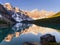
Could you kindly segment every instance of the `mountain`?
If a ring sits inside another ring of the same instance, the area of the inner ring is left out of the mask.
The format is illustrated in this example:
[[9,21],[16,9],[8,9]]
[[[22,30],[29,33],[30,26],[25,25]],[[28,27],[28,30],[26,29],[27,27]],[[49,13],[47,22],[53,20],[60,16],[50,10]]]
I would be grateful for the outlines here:
[[[10,13],[13,13],[11,14],[13,19],[18,22],[20,22],[26,20],[32,20],[30,17],[25,15],[22,10],[21,11],[18,7],[14,7],[12,6],[8,3],[7,3],[3,6],[5,6],[7,10],[9,10]],[[9,7],[10,7],[10,8],[9,9]]]
[[[5,21],[7,24],[13,24],[17,22],[20,22],[25,20],[33,20],[30,17],[25,15],[22,10],[20,10],[18,7],[13,7],[13,6],[12,7],[10,3],[0,4],[0,20],[2,20],[3,22]],[[3,20],[5,20],[3,21]],[[0,21],[0,22],[2,22]]]
[[52,28],[60,30],[60,12],[58,13],[57,13],[54,15],[48,18],[45,18],[36,20],[30,21],[30,22],[39,26],[45,27]]
[[[17,7],[13,7],[10,3],[4,3],[6,4],[1,5],[3,4],[0,4],[0,21],[1,19],[0,23],[1,21],[6,22],[8,24],[13,24],[17,22],[27,21],[31,21],[35,23],[35,22],[40,23],[42,23],[42,25],[44,21],[44,25],[46,23],[48,22],[49,24],[51,23],[54,24],[51,22],[55,22],[58,23],[56,21],[60,19],[58,16],[58,18],[56,17],[57,18],[53,17],[56,15],[59,16],[60,14],[59,13],[55,14],[55,12],[51,11],[42,10],[40,11],[37,9],[35,9],[31,11],[26,11],[22,10]],[[37,21],[37,19],[38,19],[38,20]],[[4,20],[5,21],[3,21],[3,20]],[[32,21],[33,20],[35,21]],[[40,21],[41,21],[42,22],[40,22]]]
[[33,19],[36,20],[37,19],[48,18],[50,16],[54,15],[56,13],[52,11],[40,10],[40,11],[37,9],[35,9],[31,11],[27,11],[24,13]]
[[[31,11],[28,11],[22,10],[17,7],[10,6],[12,5],[10,3],[6,3],[5,2],[4,7],[6,7],[6,9],[8,9],[10,13],[13,13],[11,14],[16,16],[13,17],[17,22],[23,21],[22,20],[21,17],[20,19],[18,15],[23,15],[30,17],[27,19],[31,20],[30,19],[32,20],[33,19],[35,20],[38,19],[47,18],[55,14],[55,12],[51,11],[47,11],[43,9],[44,10],[39,11],[38,9],[35,9]],[[26,19],[27,18],[23,19],[26,20]],[[14,17],[15,17],[16,18],[14,18]],[[21,21],[19,21],[19,20],[20,20]],[[17,14],[17,15],[16,15],[16,14]],[[32,19],[31,19],[31,18],[32,18]]]

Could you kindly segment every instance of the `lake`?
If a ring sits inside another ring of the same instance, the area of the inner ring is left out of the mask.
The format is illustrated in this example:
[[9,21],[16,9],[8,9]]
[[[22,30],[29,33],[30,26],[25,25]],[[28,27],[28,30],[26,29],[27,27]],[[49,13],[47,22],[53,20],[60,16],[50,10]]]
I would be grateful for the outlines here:
[[57,31],[57,29],[53,29],[51,28],[38,26],[34,24],[20,23],[15,24],[14,26],[6,28],[0,28],[0,45],[23,45],[24,42],[33,42],[40,43],[40,38],[41,36],[46,34],[50,34],[55,36],[57,42],[60,42],[60,32]]

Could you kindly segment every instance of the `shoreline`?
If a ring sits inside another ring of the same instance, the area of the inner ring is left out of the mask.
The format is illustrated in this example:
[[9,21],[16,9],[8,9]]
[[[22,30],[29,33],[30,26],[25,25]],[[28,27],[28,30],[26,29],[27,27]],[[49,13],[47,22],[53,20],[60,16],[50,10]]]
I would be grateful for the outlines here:
[[10,26],[6,24],[0,24],[0,28],[6,28]]

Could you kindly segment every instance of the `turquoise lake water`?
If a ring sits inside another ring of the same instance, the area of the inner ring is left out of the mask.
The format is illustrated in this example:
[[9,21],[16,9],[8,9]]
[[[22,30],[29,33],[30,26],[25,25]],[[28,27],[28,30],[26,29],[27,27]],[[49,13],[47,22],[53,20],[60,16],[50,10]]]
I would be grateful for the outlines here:
[[[26,23],[17,23],[17,24],[15,24],[14,26],[8,28],[0,28],[0,45],[23,45],[24,42],[37,42],[37,43],[40,43],[40,36],[44,35],[43,35],[48,33],[51,34],[55,36],[57,42],[60,42],[60,32],[58,32],[57,30],[51,29],[50,28],[45,28],[45,27],[42,28],[42,27],[40,27],[32,24],[26,24]],[[36,31],[34,31],[36,29]],[[34,28],[36,28],[34,29]],[[38,30],[40,30],[38,31]],[[49,29],[49,30],[48,29]],[[42,31],[41,31],[42,30]],[[48,31],[47,30],[48,30]],[[51,31],[50,31],[51,30]],[[29,32],[30,31],[30,32]]]

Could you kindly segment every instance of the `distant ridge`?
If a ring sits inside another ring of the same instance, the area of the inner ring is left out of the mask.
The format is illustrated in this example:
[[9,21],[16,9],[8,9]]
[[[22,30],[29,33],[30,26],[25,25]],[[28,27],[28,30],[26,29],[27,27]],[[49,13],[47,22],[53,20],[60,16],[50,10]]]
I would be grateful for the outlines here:
[[60,16],[60,12],[59,12],[54,15],[50,17],[59,17]]

